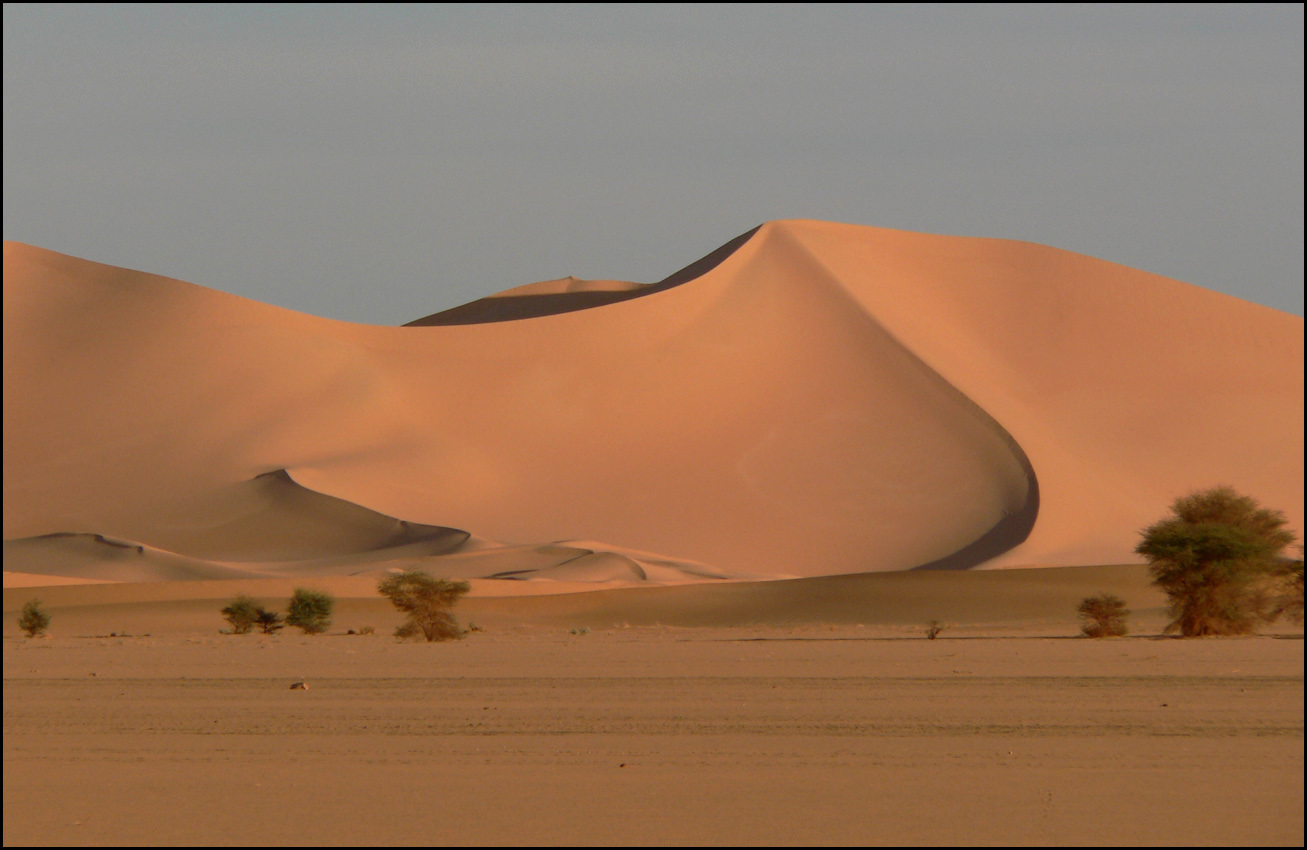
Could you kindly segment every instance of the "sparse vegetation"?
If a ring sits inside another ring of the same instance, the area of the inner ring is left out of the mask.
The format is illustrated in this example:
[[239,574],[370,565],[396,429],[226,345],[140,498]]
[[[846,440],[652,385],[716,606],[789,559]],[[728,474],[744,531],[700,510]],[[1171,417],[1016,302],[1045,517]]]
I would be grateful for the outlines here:
[[1239,494],[1230,487],[1222,486],[1182,496],[1173,503],[1171,516],[1143,530],[1136,552],[1148,560],[1153,582],[1169,596],[1172,619],[1166,630],[1189,636],[1246,634],[1253,631],[1258,621],[1272,618],[1275,608],[1268,587],[1285,568],[1281,552],[1297,538],[1283,526],[1288,523],[1283,513],[1261,507],[1254,499]]
[[1130,613],[1123,598],[1107,593],[1101,593],[1095,596],[1085,598],[1078,607],[1078,613],[1082,621],[1082,631],[1087,637],[1097,638],[1123,636],[1128,633],[1127,620]]
[[368,625],[360,627],[358,634],[365,636],[370,636],[375,635],[375,627]]
[[926,625],[926,637],[930,640],[935,640],[944,629],[943,625],[939,620],[931,619]]
[[271,612],[259,607],[256,611],[256,622],[260,627],[263,634],[268,635],[274,634],[284,627],[281,616],[275,612]]
[[398,610],[408,615],[408,619],[395,630],[395,637],[402,639],[414,638],[421,635],[429,642],[459,638],[464,634],[449,611],[470,588],[468,582],[437,579],[421,571],[406,571],[400,574],[383,579],[378,584],[378,592],[389,599]]
[[18,622],[19,628],[25,632],[29,638],[42,634],[48,627],[52,617],[41,608],[41,600],[34,598],[25,604],[21,610]]
[[232,626],[231,634],[245,634],[250,632],[254,626],[258,626],[263,634],[274,634],[284,626],[281,615],[268,611],[247,596],[240,595],[221,611],[224,616]]
[[1302,624],[1304,620],[1304,562],[1300,545],[1300,557],[1296,560],[1282,562],[1273,572],[1269,608],[1266,618],[1271,623],[1283,616],[1298,624]]
[[582,636],[590,634],[590,629],[585,626],[581,626],[572,628],[569,633],[573,635]]
[[231,625],[233,634],[244,634],[249,633],[257,622],[259,609],[254,600],[247,596],[241,594],[220,612]]
[[285,621],[287,625],[299,628],[306,634],[319,634],[329,627],[334,606],[334,599],[329,593],[301,588],[296,588],[293,594]]

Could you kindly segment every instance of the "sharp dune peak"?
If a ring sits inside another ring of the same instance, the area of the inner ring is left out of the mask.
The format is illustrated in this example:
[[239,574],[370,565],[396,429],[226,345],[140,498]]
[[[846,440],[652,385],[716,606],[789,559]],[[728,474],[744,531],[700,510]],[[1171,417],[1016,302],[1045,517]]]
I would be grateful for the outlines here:
[[[231,570],[343,574],[416,565],[452,577],[678,582],[713,578],[814,576],[889,570],[1129,562],[1138,529],[1160,516],[1175,495],[1226,482],[1285,512],[1302,532],[1303,322],[1300,318],[1110,262],[1027,242],[937,235],[807,220],[762,224],[656,283],[560,278],[515,288],[398,328],[326,320],[169,279],[5,242],[5,552],[29,552],[10,571],[40,574],[58,560],[29,541],[77,530]],[[461,536],[466,547],[438,553],[430,542]],[[91,546],[82,577],[98,577]],[[105,559],[100,579],[124,574]]]

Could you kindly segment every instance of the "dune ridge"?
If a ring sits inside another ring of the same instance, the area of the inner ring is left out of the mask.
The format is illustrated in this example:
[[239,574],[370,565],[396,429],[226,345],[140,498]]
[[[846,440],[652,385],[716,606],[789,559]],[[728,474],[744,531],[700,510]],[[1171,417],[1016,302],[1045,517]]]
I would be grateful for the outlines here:
[[760,230],[761,226],[744,233],[709,254],[656,283],[648,284],[609,280],[587,280],[570,277],[528,284],[406,323],[404,327],[418,327],[489,323],[552,315],[597,307],[629,300],[662,291],[697,278],[712,270]]
[[299,486],[283,469],[259,475],[244,487],[233,488],[234,495],[248,500],[238,515],[223,522],[171,536],[171,549],[94,533],[62,532],[3,541],[6,587],[35,586],[39,576],[83,582],[141,582],[238,579],[243,578],[373,576],[405,569],[421,569],[443,577],[603,583],[607,585],[681,583],[731,578],[699,563],[678,561],[652,553],[623,550],[593,540],[508,546],[479,538],[458,529],[407,523]]
[[[804,222],[793,228],[862,304],[923,360],[1004,425],[1035,462],[1042,486],[1041,517],[1027,542],[984,565],[989,568],[1026,563],[1084,563],[1106,554],[1099,543],[1106,528],[1120,529],[1115,561],[1128,561],[1137,530],[1164,514],[1175,495],[1226,482],[1285,512],[1300,538],[1303,526],[1303,318],[1109,262],[1030,243],[951,237],[942,251],[937,237],[876,229],[861,240],[845,239],[846,226]],[[873,260],[880,266],[875,277],[864,272]],[[914,298],[897,296],[910,281]],[[898,251],[877,250],[891,239]]]
[[556,581],[631,584],[783,578],[897,570],[1129,562],[1137,532],[1185,490],[1227,482],[1283,511],[1302,533],[1303,319],[1104,261],[1029,243],[932,235],[812,221],[783,221],[757,227],[656,284],[562,279],[527,285],[392,329],[320,319],[196,286],[8,242],[4,245],[4,527],[6,567],[12,572],[129,581],[289,575],[356,575],[415,566],[449,577],[490,578],[518,587]]

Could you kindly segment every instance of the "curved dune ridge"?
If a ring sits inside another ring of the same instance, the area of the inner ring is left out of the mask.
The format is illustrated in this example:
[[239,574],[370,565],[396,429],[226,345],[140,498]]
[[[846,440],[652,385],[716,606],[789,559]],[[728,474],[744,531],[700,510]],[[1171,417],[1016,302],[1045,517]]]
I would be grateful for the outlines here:
[[1303,319],[1108,262],[1029,243],[928,235],[808,220],[766,223],[656,284],[564,279],[527,285],[392,329],[312,317],[189,284],[9,242],[4,245],[4,557],[9,572],[117,581],[368,574],[414,566],[442,576],[606,586],[816,576],[876,571],[1130,562],[1139,529],[1163,515],[1176,494],[1225,482],[1286,513],[1299,535],[1303,526]]

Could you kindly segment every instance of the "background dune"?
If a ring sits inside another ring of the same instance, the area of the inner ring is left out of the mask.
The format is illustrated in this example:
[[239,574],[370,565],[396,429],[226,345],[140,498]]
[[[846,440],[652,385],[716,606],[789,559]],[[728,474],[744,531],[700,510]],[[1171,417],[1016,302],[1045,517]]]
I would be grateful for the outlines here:
[[[506,581],[471,579],[471,591],[454,609],[459,621],[498,631],[524,625],[564,631],[579,625],[599,630],[649,626],[687,628],[856,626],[875,630],[875,634],[921,637],[926,621],[939,619],[950,637],[970,635],[1079,635],[1075,608],[1084,597],[1101,592],[1114,593],[1128,602],[1132,634],[1159,634],[1168,621],[1165,596],[1151,584],[1142,564],[998,571],[886,572],[773,581],[698,583],[659,587],[636,587],[622,574],[617,581],[598,582],[588,575],[580,581]],[[227,625],[219,611],[235,596],[246,593],[272,609],[283,610],[295,587],[306,586],[329,592],[338,600],[331,630],[337,634],[371,624],[387,636],[404,618],[378,593],[375,575],[274,578],[241,578],[26,587],[26,576],[9,574],[15,579],[4,591],[5,636],[19,636],[15,618],[22,605],[35,596],[53,615],[57,637],[110,633],[215,635]]]
[[1107,262],[1028,243],[937,236],[808,221],[766,223],[655,285],[564,279],[523,287],[395,329],[314,318],[188,284],[6,242],[4,252],[4,538],[9,571],[127,581],[367,573],[412,566],[449,576],[630,583],[797,577],[912,569],[1128,562],[1141,529],[1187,490],[1225,482],[1286,513],[1298,533],[1303,525],[1303,319]]

